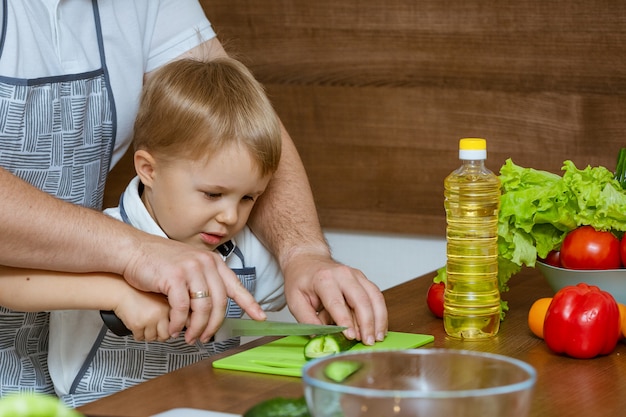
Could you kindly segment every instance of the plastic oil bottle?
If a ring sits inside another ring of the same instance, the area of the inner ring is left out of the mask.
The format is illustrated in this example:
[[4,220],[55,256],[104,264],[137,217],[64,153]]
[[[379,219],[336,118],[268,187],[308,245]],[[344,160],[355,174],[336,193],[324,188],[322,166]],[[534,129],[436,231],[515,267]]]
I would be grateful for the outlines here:
[[447,224],[446,234],[447,244],[447,279],[444,297],[444,326],[447,334],[453,338],[468,339],[481,339],[495,336],[499,330],[501,306],[498,283],[497,244],[497,230],[501,191],[499,178],[491,171],[485,167],[486,153],[486,140],[479,138],[464,138],[459,141],[459,155],[462,165],[444,180],[445,207]]

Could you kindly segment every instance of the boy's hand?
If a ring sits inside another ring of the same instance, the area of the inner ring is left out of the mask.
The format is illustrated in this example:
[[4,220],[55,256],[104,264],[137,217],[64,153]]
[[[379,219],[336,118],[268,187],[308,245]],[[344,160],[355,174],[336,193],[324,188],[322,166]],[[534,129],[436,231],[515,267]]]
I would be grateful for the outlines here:
[[125,325],[132,333],[135,340],[140,341],[165,341],[170,338],[169,327],[170,322],[169,317],[170,307],[165,296],[161,294],[145,292],[127,285],[128,290],[124,296],[120,297],[120,301],[114,311],[117,316],[123,321]]

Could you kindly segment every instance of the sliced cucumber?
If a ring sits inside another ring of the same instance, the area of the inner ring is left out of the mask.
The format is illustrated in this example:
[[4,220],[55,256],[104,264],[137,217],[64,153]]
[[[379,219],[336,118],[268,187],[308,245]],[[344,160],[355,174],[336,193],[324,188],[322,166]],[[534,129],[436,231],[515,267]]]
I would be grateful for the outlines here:
[[248,410],[243,415],[243,417],[311,417],[304,396],[297,398],[289,398],[277,397],[269,399],[257,404]]
[[304,355],[306,360],[316,359],[317,358],[327,356],[348,350],[357,344],[358,340],[349,340],[341,333],[335,333],[337,334],[321,335],[311,338],[304,347]]
[[347,360],[337,360],[332,362],[325,367],[324,372],[325,376],[330,379],[336,382],[340,383],[346,380],[350,376],[357,372],[361,368],[363,364],[359,361]]

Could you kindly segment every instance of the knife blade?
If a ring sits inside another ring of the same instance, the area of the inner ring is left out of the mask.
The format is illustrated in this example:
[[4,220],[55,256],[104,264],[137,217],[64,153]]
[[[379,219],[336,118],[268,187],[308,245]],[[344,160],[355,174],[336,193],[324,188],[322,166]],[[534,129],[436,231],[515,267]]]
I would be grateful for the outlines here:
[[[346,329],[346,327],[331,325],[316,325],[300,323],[272,321],[257,321],[249,319],[225,318],[223,323],[215,336],[215,340],[222,340],[238,336],[276,336],[299,335],[317,335],[338,333]],[[116,315],[113,311],[100,311],[100,314],[106,326],[115,334],[119,336],[125,336],[133,334]]]
[[338,333],[346,329],[346,327],[331,325],[318,325],[290,322],[268,321],[257,321],[249,319],[225,318],[222,325],[216,334],[216,339],[219,340],[220,336],[232,337],[239,336],[276,336],[299,335],[317,335]]

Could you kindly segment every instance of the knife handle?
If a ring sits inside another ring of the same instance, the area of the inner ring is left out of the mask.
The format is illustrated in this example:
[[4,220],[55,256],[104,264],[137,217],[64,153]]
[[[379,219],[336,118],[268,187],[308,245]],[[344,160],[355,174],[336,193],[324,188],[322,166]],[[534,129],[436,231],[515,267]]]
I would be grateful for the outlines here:
[[[104,323],[110,331],[111,330],[116,336],[127,336],[132,335],[132,330],[128,329],[121,319],[112,311],[108,311],[100,310],[100,315]],[[186,327],[182,329],[186,331]],[[211,341],[214,339],[212,337]]]
[[100,315],[104,323],[115,335],[120,336],[125,336],[132,335],[132,333],[126,326],[120,318],[112,311],[108,311],[100,310]]

